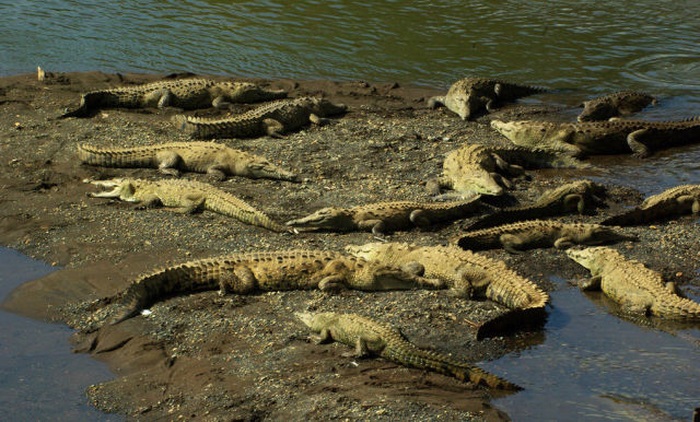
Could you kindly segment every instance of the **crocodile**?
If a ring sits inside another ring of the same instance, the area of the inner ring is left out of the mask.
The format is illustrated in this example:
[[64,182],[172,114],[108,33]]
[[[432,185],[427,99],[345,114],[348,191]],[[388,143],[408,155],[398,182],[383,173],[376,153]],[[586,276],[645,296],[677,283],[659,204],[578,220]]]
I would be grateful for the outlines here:
[[298,175],[274,165],[263,157],[239,150],[230,148],[225,145],[213,142],[175,142],[155,145],[120,148],[102,148],[86,144],[79,144],[77,150],[79,159],[84,163],[91,165],[111,167],[157,167],[161,173],[174,176],[179,176],[179,170],[206,173],[211,177],[217,180],[222,180],[229,176],[240,176],[254,179],[265,178],[299,182]]
[[627,259],[619,252],[614,249],[605,247],[596,247],[581,249],[571,249],[566,252],[569,257],[590,271],[592,278],[579,286],[584,290],[601,290],[604,294],[620,304],[625,313],[679,320],[700,321],[700,304],[689,299],[678,295],[674,283],[665,283],[661,274],[647,267],[639,261]]
[[344,288],[368,291],[393,290],[403,290],[417,288],[443,288],[444,282],[424,278],[414,273],[415,265],[410,267],[411,273],[399,268],[367,261],[333,251],[311,250],[290,250],[282,251],[240,253],[185,262],[151,272],[138,278],[124,291],[114,296],[98,300],[94,305],[118,302],[124,309],[111,323],[113,325],[134,317],[147,308],[167,297],[179,294],[219,289],[219,294],[248,294],[264,291],[309,290],[317,288],[324,291],[336,291]]
[[231,217],[245,223],[261,227],[278,232],[291,232],[288,228],[272,220],[269,216],[253,207],[241,199],[209,184],[196,181],[175,179],[152,181],[139,179],[117,178],[108,180],[89,181],[100,188],[112,188],[112,191],[93,192],[89,193],[89,197],[102,198],[117,198],[123,201],[138,204],[139,208],[144,208],[160,206],[175,208],[184,213],[194,213],[200,211],[207,210]]
[[683,120],[669,121],[620,120],[572,123],[563,123],[530,120],[505,122],[493,119],[491,126],[515,144],[525,147],[544,149],[565,153],[578,157],[590,155],[626,154],[632,153],[635,157],[642,158],[649,156],[653,151],[700,142],[700,118],[697,117]]
[[437,197],[441,199],[451,199],[478,194],[497,196],[504,195],[504,188],[512,188],[512,184],[506,176],[518,176],[524,174],[524,168],[543,168],[547,167],[566,168],[578,168],[586,166],[575,159],[545,151],[534,151],[526,148],[512,147],[503,148],[495,147],[488,147],[478,144],[467,144],[449,153],[444,160],[442,176],[429,180],[426,184],[426,189],[430,195],[439,195],[442,189],[450,189],[454,191]]
[[319,229],[342,232],[355,231],[370,231],[375,235],[380,236],[388,232],[408,229],[415,227],[425,228],[438,223],[444,223],[465,217],[475,212],[481,207],[478,194],[466,200],[440,203],[407,201],[385,202],[373,203],[349,208],[331,207],[323,208],[305,217],[288,221],[284,224],[297,228],[303,228],[315,230]]
[[504,103],[511,102],[523,97],[539,93],[546,92],[546,88],[511,83],[500,80],[476,77],[469,77],[460,80],[451,85],[446,95],[431,97],[428,101],[428,107],[435,108],[439,105],[443,105],[458,115],[464,120],[470,120],[486,112],[491,112]]
[[526,220],[557,216],[577,212],[581,214],[587,213],[604,203],[602,199],[605,193],[605,186],[584,179],[571,182],[554,189],[545,191],[533,204],[523,206],[506,208],[481,218],[468,226],[467,230],[474,230]]
[[503,247],[507,252],[516,253],[526,249],[549,247],[553,246],[558,249],[565,249],[575,245],[597,245],[627,240],[634,241],[638,239],[634,236],[626,235],[611,227],[588,223],[566,223],[548,220],[528,220],[484,229],[467,232],[457,239],[456,243],[459,247],[473,251],[499,248]]
[[264,136],[280,137],[285,133],[291,132],[299,129],[310,123],[322,124],[328,121],[323,117],[344,113],[348,108],[342,104],[335,104],[326,99],[313,97],[301,97],[292,99],[281,100],[268,103],[241,114],[225,118],[214,119],[181,115],[174,118],[176,125],[191,137],[197,139],[226,138],[248,138]]
[[607,120],[616,117],[629,115],[640,111],[651,104],[654,105],[658,102],[653,96],[642,92],[632,91],[621,91],[593,99],[582,103],[583,110],[577,118],[578,122]]
[[471,382],[475,385],[504,390],[517,391],[523,388],[470,364],[458,362],[447,356],[436,352],[419,348],[407,340],[400,331],[389,325],[355,314],[343,314],[330,312],[316,313],[299,313],[295,315],[313,331],[320,334],[318,343],[339,342],[355,348],[355,357],[362,357],[374,355],[408,367],[430,370],[442,374],[454,377],[462,381]]
[[184,79],[165,80],[134,86],[121,87],[90,92],[82,94],[80,105],[77,109],[63,114],[60,118],[75,117],[87,117],[104,108],[156,108],[173,107],[188,110],[207,108],[211,107],[222,108],[226,107],[232,103],[251,103],[286,98],[288,94],[282,90],[266,90],[255,84],[247,82],[217,81],[201,78],[188,78]]
[[599,224],[622,226],[646,224],[647,223],[659,220],[689,214],[700,215],[700,185],[682,185],[668,189],[661,193],[647,198],[643,202],[640,206],[631,210],[604,220]]
[[374,242],[363,245],[349,245],[344,249],[353,255],[371,261],[376,261],[388,265],[403,266],[416,262],[423,266],[423,276],[444,281],[454,296],[466,298],[486,298],[512,309],[544,308],[549,300],[549,296],[531,281],[519,275],[508,267],[504,262],[452,246],[418,246],[405,243],[383,242]]

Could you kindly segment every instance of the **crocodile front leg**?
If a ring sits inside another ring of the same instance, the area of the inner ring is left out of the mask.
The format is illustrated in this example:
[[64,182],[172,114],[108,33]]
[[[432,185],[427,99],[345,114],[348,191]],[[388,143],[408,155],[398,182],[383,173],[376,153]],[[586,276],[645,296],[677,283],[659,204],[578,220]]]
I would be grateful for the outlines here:
[[147,209],[158,208],[162,206],[163,204],[159,197],[155,195],[149,195],[138,199],[132,198],[122,199],[126,202],[136,203],[137,205],[133,208],[136,210],[143,210]]
[[357,223],[358,229],[363,231],[367,231],[371,230],[372,234],[376,236],[380,236],[380,237],[385,235],[386,228],[386,224],[383,220],[379,219],[370,219],[366,220],[362,220]]
[[445,100],[445,96],[434,96],[430,98],[429,98],[427,102],[427,107],[433,109],[434,109],[440,106],[444,106]]
[[431,195],[440,195],[442,189],[453,189],[454,185],[452,179],[442,176],[444,177],[438,177],[428,180],[426,184],[426,191]]
[[586,291],[597,291],[601,290],[601,286],[602,276],[594,276],[586,280],[582,281],[578,284],[580,289]]
[[519,176],[524,175],[525,171],[523,167],[518,165],[514,165],[510,164],[497,154],[494,153],[490,155],[494,160],[497,168],[504,172],[505,172],[511,176]]

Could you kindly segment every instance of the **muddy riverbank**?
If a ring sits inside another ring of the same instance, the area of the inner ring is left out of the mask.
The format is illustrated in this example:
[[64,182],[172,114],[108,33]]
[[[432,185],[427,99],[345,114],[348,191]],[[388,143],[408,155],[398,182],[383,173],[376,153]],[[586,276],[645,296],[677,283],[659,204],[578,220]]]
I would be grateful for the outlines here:
[[[495,303],[458,300],[442,290],[375,293],[349,292],[332,295],[314,291],[219,297],[215,291],[173,298],[152,306],[153,314],[90,333],[75,334],[76,349],[108,363],[116,375],[115,380],[90,387],[88,397],[99,410],[146,418],[206,417],[214,420],[367,418],[378,419],[431,418],[505,420],[509,416],[489,404],[495,393],[439,375],[401,367],[380,359],[358,360],[341,356],[350,349],[342,345],[317,345],[307,340],[308,331],[292,314],[296,311],[312,310],[362,313],[393,324],[418,344],[469,362],[491,360],[538,341],[538,332],[476,341],[474,325],[505,312]],[[160,210],[136,211],[129,205],[85,196],[93,188],[82,179],[127,176],[155,179],[161,177],[154,169],[110,169],[80,165],[75,156],[76,143],[127,146],[186,140],[173,126],[170,112],[106,110],[89,119],[56,119],[65,109],[77,107],[80,92],[159,79],[165,75],[74,73],[57,75],[41,83],[34,74],[0,78],[0,186],[0,243],[64,269],[16,290],[4,307],[36,318],[73,323],[83,317],[81,303],[118,292],[140,273],[169,263],[232,252],[300,248],[342,249],[346,245],[374,241],[371,233],[303,233],[295,236],[274,233],[208,212],[191,216]],[[446,110],[428,110],[425,99],[441,92],[389,83],[276,80],[257,81],[271,88],[289,90],[290,96],[319,95],[349,106],[349,113],[326,126],[311,127],[281,139],[224,140],[227,145],[267,157],[272,162],[299,172],[305,180],[301,183],[233,178],[216,185],[235,194],[282,222],[330,205],[349,206],[378,201],[411,199],[426,200],[425,181],[439,175],[444,155],[467,141],[502,146],[507,142],[489,128],[488,120],[536,117],[570,119],[578,110],[550,106],[546,96],[506,108],[472,122],[464,122]],[[619,245],[628,255],[643,260],[680,284],[700,284],[697,275],[698,224],[691,218],[624,231],[640,236],[640,242]],[[574,281],[587,273],[556,250],[536,250],[516,256],[495,250],[488,255],[503,259],[548,291],[553,288],[547,274]],[[608,166],[600,169],[532,172],[510,192],[514,200],[525,201],[565,181],[591,175],[602,177],[616,170]],[[460,232],[463,221],[427,231],[398,232],[388,239],[429,245],[443,243]],[[568,220],[596,220],[639,201],[641,194],[630,188],[609,184],[608,208],[595,217],[572,217]],[[530,379],[510,379],[519,384],[536,383],[537,373]],[[187,179],[208,181],[205,175],[185,174]],[[619,157],[622,163],[634,162],[632,157]],[[237,106],[234,113],[249,107]]]

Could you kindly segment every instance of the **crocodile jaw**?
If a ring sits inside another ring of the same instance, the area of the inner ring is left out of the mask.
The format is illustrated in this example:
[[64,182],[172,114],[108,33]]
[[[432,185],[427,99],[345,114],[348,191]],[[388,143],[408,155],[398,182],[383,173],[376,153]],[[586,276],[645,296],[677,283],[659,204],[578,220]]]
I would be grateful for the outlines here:
[[90,197],[103,198],[118,198],[122,199],[132,197],[134,192],[134,187],[130,180],[123,178],[116,178],[114,179],[95,181],[90,181],[90,183],[104,189],[112,188],[112,190],[110,191],[92,192],[88,194]]
[[606,247],[589,247],[587,248],[571,248],[566,250],[565,252],[568,256],[570,258],[582,266],[590,271],[592,275],[599,274],[603,268],[605,264],[601,258],[601,253]]
[[352,216],[345,212],[344,210],[332,207],[328,207],[317,211],[308,216],[293,220],[287,221],[284,225],[303,228],[329,229],[349,231],[353,229],[357,226],[352,220]]
[[254,163],[247,165],[246,169],[251,178],[270,178],[298,182],[299,180],[299,176],[291,172],[282,169],[270,163]]

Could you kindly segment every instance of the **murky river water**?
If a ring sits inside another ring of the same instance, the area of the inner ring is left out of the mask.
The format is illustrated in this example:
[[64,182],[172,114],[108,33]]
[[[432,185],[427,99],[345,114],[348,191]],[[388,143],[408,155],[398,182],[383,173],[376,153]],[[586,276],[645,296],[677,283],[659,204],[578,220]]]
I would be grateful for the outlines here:
[[[645,118],[660,119],[700,115],[700,3],[696,0],[621,0],[616,2],[428,1],[399,2],[327,1],[274,2],[175,1],[107,2],[47,0],[0,2],[0,75],[33,72],[38,65],[50,71],[169,72],[188,71],[207,74],[314,79],[388,81],[445,88],[458,78],[471,74],[499,77],[556,88],[554,100],[571,106],[590,96],[620,89],[639,89],[660,96],[660,105],[643,113]],[[526,375],[514,381],[534,380],[526,391],[498,402],[515,420],[576,419],[659,420],[688,417],[689,407],[700,405],[700,387],[686,380],[700,380],[698,346],[667,334],[646,330],[610,317],[573,290],[563,290],[553,295],[558,304],[546,328],[544,342],[517,356],[508,356],[492,364],[516,375],[519,362],[538,372],[553,372],[549,378]],[[615,159],[615,170],[593,175],[601,180],[640,188],[647,195],[677,184],[700,182],[700,148],[690,148],[681,153],[667,151],[643,163]],[[610,354],[610,344],[620,344],[621,338],[626,353]]]
[[[64,325],[52,324],[36,321],[0,310],[0,420],[5,421],[88,421],[115,421],[123,418],[112,415],[105,415],[88,405],[85,389],[91,384],[111,379],[112,375],[105,365],[93,360],[87,355],[72,353],[68,338],[72,331]],[[32,260],[13,250],[0,247],[0,303],[11,290],[23,283],[43,276],[55,270],[49,265]]]

